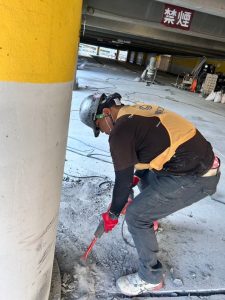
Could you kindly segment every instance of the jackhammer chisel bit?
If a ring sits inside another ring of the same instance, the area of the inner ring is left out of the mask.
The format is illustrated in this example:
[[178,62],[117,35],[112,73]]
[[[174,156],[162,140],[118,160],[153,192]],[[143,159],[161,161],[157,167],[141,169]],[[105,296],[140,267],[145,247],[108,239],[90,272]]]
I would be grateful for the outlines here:
[[101,220],[94,234],[94,237],[92,241],[86,251],[81,258],[81,261],[84,263],[86,263],[88,256],[96,242],[99,237],[100,239],[104,232],[104,222],[105,221]]

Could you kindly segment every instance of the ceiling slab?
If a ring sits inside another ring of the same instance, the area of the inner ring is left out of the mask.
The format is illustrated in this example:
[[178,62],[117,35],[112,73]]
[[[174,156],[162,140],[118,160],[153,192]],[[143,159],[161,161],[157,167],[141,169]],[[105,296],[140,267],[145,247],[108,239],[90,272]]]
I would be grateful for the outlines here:
[[[138,5],[136,0],[122,0],[124,1],[115,0],[112,2],[108,0],[86,0],[84,3],[83,12],[81,42],[89,42],[114,48],[125,49],[125,48],[148,52],[154,51],[170,53],[193,55],[205,55],[213,57],[225,57],[225,18],[215,16],[196,11],[195,10],[190,30],[185,30],[164,26],[161,22],[164,11],[164,1],[158,0],[141,0]],[[208,11],[213,4],[209,1],[204,1],[212,4],[207,7]],[[219,5],[219,1],[212,2]],[[171,0],[172,5],[176,2]],[[204,2],[199,0],[194,2],[200,2]],[[178,2],[183,3],[183,1]]]
[[174,5],[191,9],[204,13],[221,17],[224,17],[225,15],[225,1],[223,0],[187,0],[189,1],[185,0],[156,0],[156,1],[168,4]]

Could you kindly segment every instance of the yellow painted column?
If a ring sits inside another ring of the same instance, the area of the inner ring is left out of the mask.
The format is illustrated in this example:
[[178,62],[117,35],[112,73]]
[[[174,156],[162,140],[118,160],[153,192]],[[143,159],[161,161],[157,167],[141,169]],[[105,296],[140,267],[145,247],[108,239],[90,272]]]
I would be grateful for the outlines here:
[[63,173],[72,90],[78,48],[82,0],[0,0],[0,147],[0,241],[0,299],[9,300],[47,300],[49,296],[60,197],[61,184]]

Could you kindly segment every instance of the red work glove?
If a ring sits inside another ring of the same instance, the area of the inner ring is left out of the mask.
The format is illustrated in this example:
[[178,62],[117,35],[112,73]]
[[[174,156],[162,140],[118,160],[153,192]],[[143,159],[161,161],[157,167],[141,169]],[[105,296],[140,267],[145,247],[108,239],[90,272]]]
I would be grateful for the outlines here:
[[138,176],[135,175],[133,176],[132,187],[134,187],[139,183],[140,179]]
[[104,231],[107,233],[113,229],[117,224],[118,223],[118,219],[115,215],[115,218],[113,218],[110,216],[110,212],[108,211],[104,213],[103,212],[102,216],[104,223]]

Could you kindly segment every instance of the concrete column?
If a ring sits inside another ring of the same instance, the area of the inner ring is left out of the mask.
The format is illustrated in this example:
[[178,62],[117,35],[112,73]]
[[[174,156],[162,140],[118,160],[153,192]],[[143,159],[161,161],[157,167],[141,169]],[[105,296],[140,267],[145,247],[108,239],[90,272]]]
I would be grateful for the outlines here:
[[97,50],[97,54],[95,55],[99,56],[99,52],[100,48],[98,45]]
[[137,64],[138,52],[135,51],[134,53],[134,57],[133,62],[135,64]]
[[9,300],[48,300],[55,245],[61,185],[64,163],[72,90],[77,53],[82,0],[51,1],[7,0],[7,5],[1,5],[0,32],[0,113],[0,199],[1,203],[0,216],[0,299]]
[[126,62],[130,62],[131,51],[129,49],[128,51],[127,58]]
[[148,62],[147,63],[148,53],[145,53],[144,51],[143,56],[142,66],[147,66]]
[[139,66],[143,65],[143,59],[144,53],[142,52],[138,52],[136,58],[136,64],[141,65]]
[[134,60],[135,52],[130,50],[128,52],[127,61],[131,63],[134,63]]
[[116,55],[115,59],[118,60],[119,54],[119,49],[116,50]]

